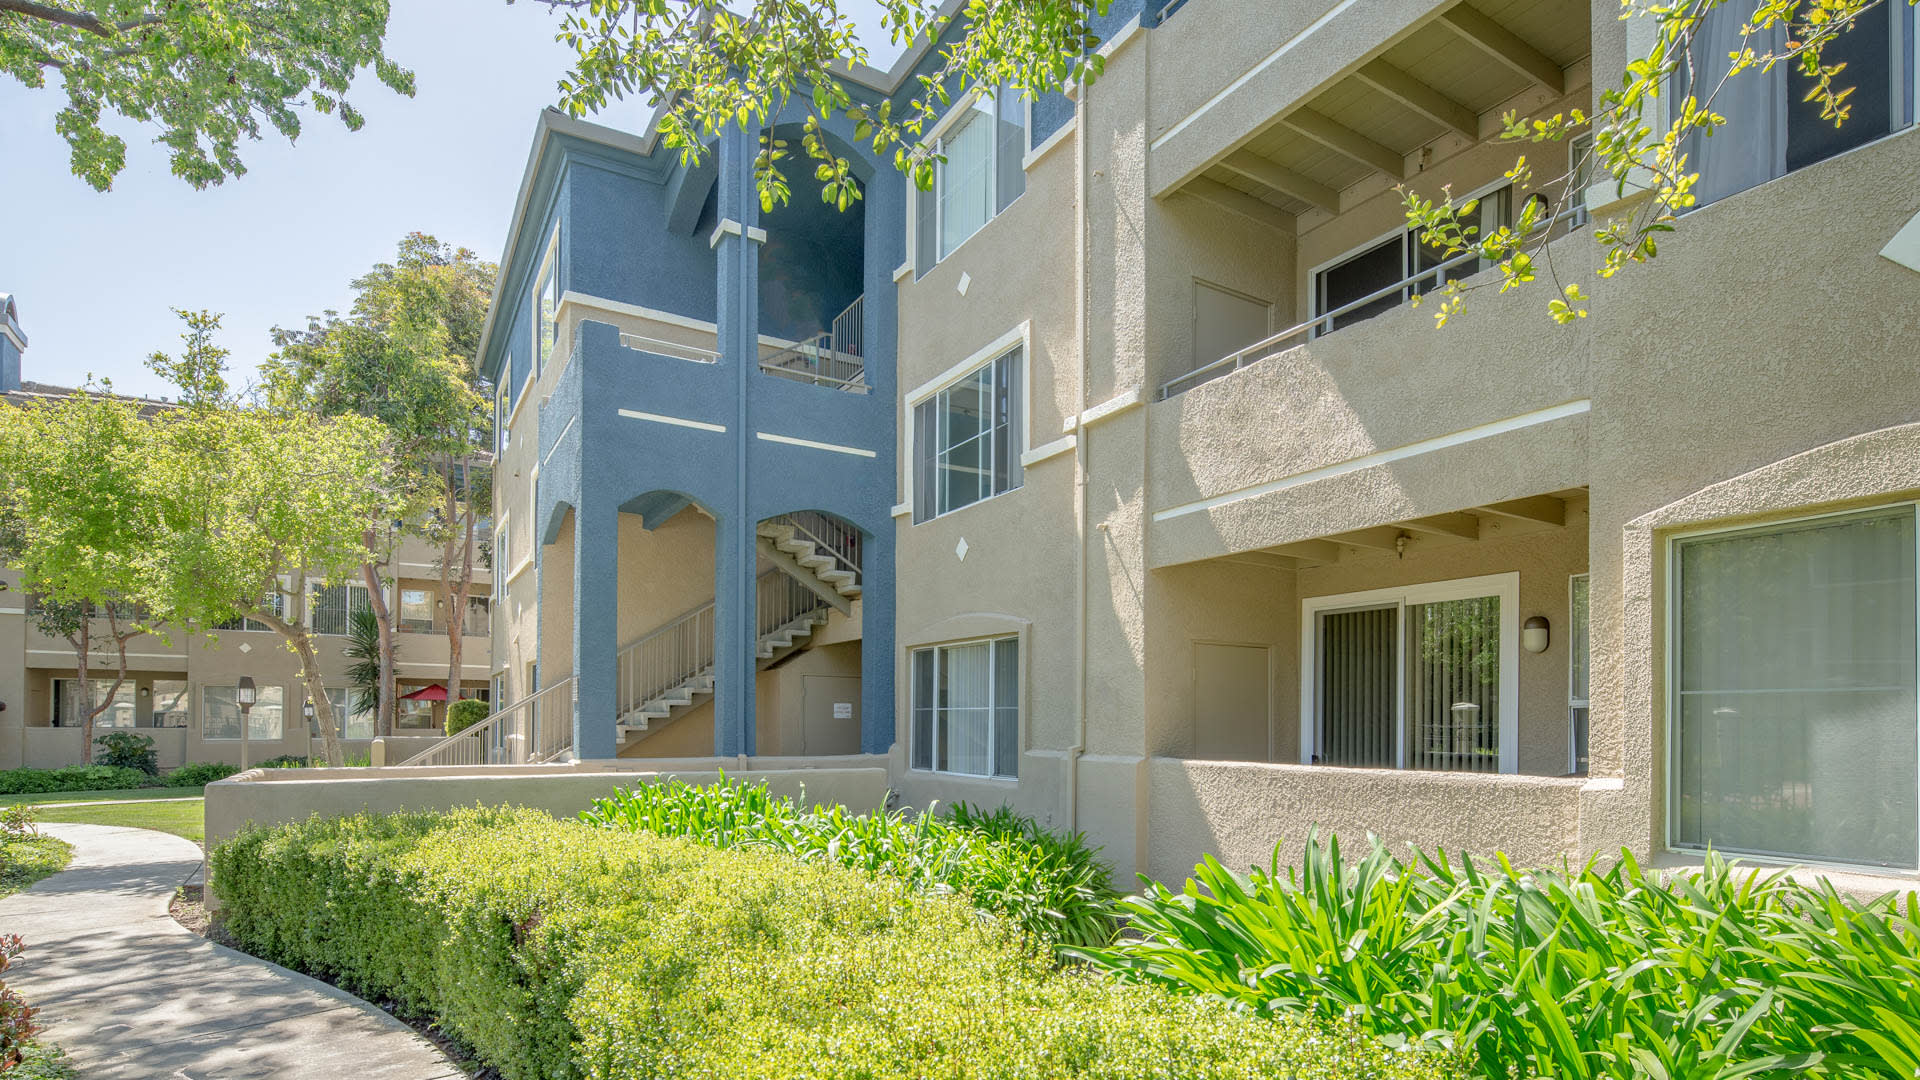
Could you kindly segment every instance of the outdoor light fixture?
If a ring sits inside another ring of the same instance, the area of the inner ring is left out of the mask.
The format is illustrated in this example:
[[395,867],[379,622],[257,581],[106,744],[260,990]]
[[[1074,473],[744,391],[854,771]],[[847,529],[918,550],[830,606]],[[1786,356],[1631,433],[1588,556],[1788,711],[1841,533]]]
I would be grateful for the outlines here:
[[320,734],[314,706],[310,700],[303,705],[303,712],[310,738]]
[[1550,623],[1544,616],[1536,615],[1527,618],[1523,624],[1521,636],[1522,647],[1532,653],[1542,653],[1549,647],[1550,637]]
[[250,710],[256,702],[256,687],[253,679],[249,676],[241,676],[236,684],[235,701],[241,715],[241,755],[240,767],[243,772],[248,769],[248,745],[250,730]]

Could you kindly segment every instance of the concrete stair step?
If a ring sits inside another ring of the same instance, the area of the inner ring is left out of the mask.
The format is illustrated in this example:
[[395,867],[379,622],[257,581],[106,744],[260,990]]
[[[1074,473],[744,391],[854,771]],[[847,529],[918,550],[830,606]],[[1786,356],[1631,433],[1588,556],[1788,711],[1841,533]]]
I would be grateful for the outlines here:
[[855,578],[853,571],[842,569],[817,570],[816,576],[823,582],[836,587],[844,583],[851,583]]

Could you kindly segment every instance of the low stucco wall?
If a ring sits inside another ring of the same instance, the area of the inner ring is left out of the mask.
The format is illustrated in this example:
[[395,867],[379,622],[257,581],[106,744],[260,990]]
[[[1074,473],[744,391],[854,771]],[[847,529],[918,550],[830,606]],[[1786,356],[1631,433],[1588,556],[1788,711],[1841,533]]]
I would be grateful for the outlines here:
[[1275,844],[1285,840],[1282,862],[1296,859],[1311,826],[1338,836],[1344,848],[1356,851],[1371,831],[1404,856],[1407,844],[1479,856],[1502,850],[1517,865],[1550,865],[1579,854],[1583,779],[1359,769],[1319,766],[1199,761],[1155,757],[1150,766],[1149,875],[1167,883],[1183,880],[1203,854],[1212,853],[1231,869],[1270,862]]
[[813,759],[757,758],[719,758],[654,761],[592,762],[569,765],[468,768],[425,767],[369,769],[254,770],[207,786],[205,802],[206,844],[210,848],[250,824],[271,825],[315,816],[345,816],[360,812],[429,811],[476,805],[512,805],[539,809],[565,818],[615,789],[672,777],[695,783],[713,782],[724,767],[729,777],[751,783],[765,781],[774,793],[817,802],[837,802],[857,811],[881,807],[889,796],[885,757],[851,756]]

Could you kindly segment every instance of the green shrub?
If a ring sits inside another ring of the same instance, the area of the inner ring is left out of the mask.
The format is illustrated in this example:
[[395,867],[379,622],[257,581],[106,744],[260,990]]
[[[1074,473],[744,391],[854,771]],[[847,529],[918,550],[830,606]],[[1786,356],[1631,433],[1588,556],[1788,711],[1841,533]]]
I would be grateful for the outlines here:
[[309,759],[304,756],[288,754],[283,754],[255,763],[252,767],[256,768],[277,769],[302,768],[309,767]]
[[1841,897],[1828,883],[1806,887],[1780,874],[1739,871],[1715,854],[1700,871],[1662,877],[1647,873],[1628,855],[1607,870],[1592,862],[1578,873],[1491,871],[1441,855],[1403,864],[1376,841],[1358,861],[1343,862],[1337,843],[1310,837],[1301,867],[1256,869],[1244,878],[1207,859],[1179,894],[1157,885],[1123,903],[1141,937],[1078,954],[1122,976],[1184,988],[1281,1012],[1350,1017],[1371,1032],[1405,1043],[1435,1036],[1474,1053],[1488,1077],[1730,1077],[1790,1071],[1854,1078],[1920,1076],[1920,946],[1915,895],[1861,903]]
[[445,728],[445,734],[451,736],[484,720],[490,715],[488,703],[473,698],[464,698],[452,702],[447,709]]
[[85,791],[139,788],[156,785],[159,781],[141,770],[101,764],[71,766],[55,769],[22,768],[0,772],[0,794],[27,794],[62,791]]
[[913,1078],[917,1080],[1083,1078],[1436,1080],[1452,1062],[1433,1054],[1391,1050],[1337,1022],[1262,1019],[1201,999],[1056,969],[1001,921],[983,920],[956,897],[927,897],[898,881],[764,851],[717,850],[674,838],[606,831],[528,811],[477,808],[448,815],[365,815],[250,829],[214,849],[210,861],[229,933],[250,951],[434,1020],[507,1078]]
[[79,1074],[64,1052],[57,1047],[37,1041],[29,1041],[23,1045],[19,1061],[6,1074],[7,1080],[76,1080]]
[[102,748],[94,763],[114,767],[136,769],[150,776],[158,776],[157,756],[153,748],[153,738],[124,731],[112,731],[98,737],[94,741]]
[[982,909],[1007,918],[1036,940],[1057,945],[1098,945],[1111,940],[1117,928],[1116,894],[1109,884],[1109,871],[1080,835],[1059,836],[1003,807],[989,814],[960,803],[946,817],[879,812],[855,814],[836,804],[800,812],[793,800],[772,795],[763,783],[750,786],[723,777],[718,784],[697,787],[680,781],[643,784],[596,801],[581,819],[601,827],[688,838],[710,846],[772,849],[810,861],[825,861],[899,879],[922,891],[958,891]]
[[237,774],[239,770],[236,765],[217,762],[186,763],[168,773],[162,780],[165,785],[177,787],[189,787],[202,786]]

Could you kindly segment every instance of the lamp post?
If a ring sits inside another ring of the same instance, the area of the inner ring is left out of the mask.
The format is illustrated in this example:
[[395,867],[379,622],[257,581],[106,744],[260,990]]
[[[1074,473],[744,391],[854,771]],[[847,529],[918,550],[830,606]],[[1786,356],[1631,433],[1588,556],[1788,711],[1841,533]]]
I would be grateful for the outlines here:
[[249,713],[256,701],[256,689],[254,681],[250,676],[241,676],[236,687],[235,700],[241,715],[242,726],[241,753],[240,769],[244,772],[249,766],[248,743],[250,732]]

